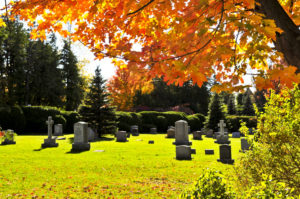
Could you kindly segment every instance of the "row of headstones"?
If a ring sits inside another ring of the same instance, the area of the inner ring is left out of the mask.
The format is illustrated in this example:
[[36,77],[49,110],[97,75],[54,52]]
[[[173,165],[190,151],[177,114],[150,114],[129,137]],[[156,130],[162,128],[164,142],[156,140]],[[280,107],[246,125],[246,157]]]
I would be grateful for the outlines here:
[[8,129],[4,131],[0,131],[5,134],[1,135],[5,137],[5,138],[1,143],[1,145],[5,145],[16,144],[15,140],[14,137],[15,139],[15,134],[13,130],[9,129]]
[[[130,133],[133,136],[139,136],[139,130],[137,125],[134,125],[130,127],[130,132],[127,133],[126,131],[120,131],[116,132],[115,137],[116,137],[116,141],[119,142],[125,142],[129,141],[126,139],[130,137]],[[150,134],[157,134],[157,128],[150,128]]]
[[[89,140],[93,140],[98,136],[88,127],[88,123],[84,122],[81,121],[74,124],[74,141],[72,145],[72,151],[83,151],[90,150],[90,145]],[[48,127],[48,138],[44,140],[44,143],[42,144],[42,148],[54,147],[58,147],[58,143],[56,143],[56,137],[53,137],[52,134],[53,130],[52,129],[54,122],[51,116],[49,116],[47,121],[46,122],[46,123]],[[62,125],[57,125],[59,129],[55,131],[60,133],[55,135],[62,135]],[[88,135],[92,135],[91,137]]]

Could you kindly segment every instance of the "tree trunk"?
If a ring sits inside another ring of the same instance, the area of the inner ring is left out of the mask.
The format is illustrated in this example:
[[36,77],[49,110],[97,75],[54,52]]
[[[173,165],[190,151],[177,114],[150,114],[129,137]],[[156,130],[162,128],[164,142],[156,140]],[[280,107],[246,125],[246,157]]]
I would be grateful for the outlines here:
[[288,15],[279,3],[278,0],[257,0],[260,4],[259,12],[265,13],[266,18],[275,20],[276,26],[280,28],[285,32],[275,34],[277,35],[276,41],[274,41],[275,48],[280,52],[282,52],[287,63],[290,65],[296,66],[298,68],[297,73],[300,73],[300,30]]

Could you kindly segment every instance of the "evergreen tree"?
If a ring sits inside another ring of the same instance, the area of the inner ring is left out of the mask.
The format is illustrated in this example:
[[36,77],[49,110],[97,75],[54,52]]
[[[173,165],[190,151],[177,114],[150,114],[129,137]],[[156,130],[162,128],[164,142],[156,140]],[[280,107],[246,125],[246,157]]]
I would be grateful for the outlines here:
[[62,72],[63,77],[65,85],[65,97],[66,95],[65,108],[67,110],[76,110],[80,104],[83,97],[83,93],[84,91],[82,87],[83,83],[83,79],[81,78],[77,64],[78,62],[76,56],[72,53],[70,42],[66,41],[64,41],[64,46],[61,55],[61,63],[63,67]]
[[221,101],[219,96],[216,92],[211,99],[209,106],[208,116],[206,117],[205,128],[214,129],[212,130],[217,131],[218,127],[218,122],[219,124],[220,120],[224,120],[225,119],[223,111],[222,112]]
[[231,115],[235,115],[236,114],[235,101],[235,96],[232,94],[231,94],[228,99],[227,106],[227,114]]
[[81,106],[79,112],[82,117],[82,119],[90,124],[92,128],[96,129],[100,136],[104,134],[114,134],[116,130],[116,117],[114,109],[110,104],[109,95],[107,92],[105,85],[105,80],[101,77],[99,66],[95,71],[95,75],[89,87],[89,91],[86,96],[84,101],[84,105]]
[[244,104],[243,109],[243,115],[253,116],[255,115],[255,111],[253,105],[250,94],[246,95]]
[[236,109],[238,115],[242,115],[243,111],[243,103],[244,105],[243,101],[244,95],[243,93],[238,93],[237,98],[237,109],[236,107],[237,111]]
[[257,107],[260,112],[264,111],[264,106],[267,100],[266,101],[265,95],[266,91],[264,90],[261,91],[257,90],[254,95],[255,103]]

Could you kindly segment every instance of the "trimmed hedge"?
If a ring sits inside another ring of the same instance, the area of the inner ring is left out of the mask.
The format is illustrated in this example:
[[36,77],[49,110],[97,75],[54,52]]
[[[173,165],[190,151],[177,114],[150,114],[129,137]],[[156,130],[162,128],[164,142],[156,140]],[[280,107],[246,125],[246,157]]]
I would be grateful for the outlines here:
[[54,124],[63,124],[64,132],[65,133],[72,133],[73,131],[73,124],[79,121],[79,115],[77,112],[67,111],[62,111],[55,107],[39,106],[24,106],[23,108],[25,119],[26,117],[26,125],[24,131],[28,133],[42,133],[46,134],[47,132],[47,127],[45,122],[47,121],[48,117],[48,116],[52,116],[53,121],[54,119]]
[[201,114],[196,114],[187,116],[185,113],[181,112],[170,111],[166,112],[147,111],[143,111],[138,113],[128,112],[123,112],[119,111],[116,113],[118,117],[118,126],[119,130],[123,130],[130,131],[130,126],[133,125],[139,125],[139,128],[140,132],[144,133],[148,133],[152,127],[156,127],[158,132],[166,132],[169,125],[170,126],[174,126],[176,121],[180,120],[184,120],[188,122],[191,127],[191,130],[200,130],[203,126],[203,122],[205,121],[205,117]]
[[14,130],[17,134],[22,134],[24,128],[26,123],[23,111],[22,111],[21,107],[17,106],[11,106],[13,107],[5,106],[1,106],[0,109],[0,126],[1,126],[3,130],[10,129]]
[[241,126],[241,121],[246,122],[246,126],[249,128],[255,128],[256,130],[257,124],[257,117],[255,116],[244,116],[230,115],[226,117],[226,120],[229,126],[230,127],[228,127],[231,132],[235,132],[240,130],[239,129]]

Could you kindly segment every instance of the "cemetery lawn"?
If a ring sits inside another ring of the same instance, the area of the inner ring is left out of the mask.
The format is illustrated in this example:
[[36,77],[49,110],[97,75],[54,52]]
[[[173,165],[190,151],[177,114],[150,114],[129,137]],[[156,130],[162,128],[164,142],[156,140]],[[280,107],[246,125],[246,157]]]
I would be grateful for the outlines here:
[[[137,137],[131,136],[126,143],[115,142],[112,136],[96,142],[91,142],[91,150],[86,152],[78,153],[70,153],[71,148],[70,139],[74,135],[66,135],[67,140],[56,140],[60,145],[56,148],[52,148],[40,149],[41,145],[46,136],[17,136],[16,140],[17,144],[13,145],[0,146],[0,198],[120,198],[177,198],[180,193],[185,189],[190,187],[199,176],[203,168],[211,168],[220,170],[224,173],[228,173],[233,169],[232,165],[228,165],[217,162],[219,155],[219,145],[214,143],[214,139],[204,137],[204,140],[192,140],[191,135],[189,140],[193,142],[192,148],[196,148],[196,153],[191,161],[179,161],[175,160],[175,146],[171,144],[175,139],[166,139],[164,134],[150,135],[142,134]],[[232,154],[232,158],[236,160],[243,153],[239,153],[240,145],[240,138],[231,138]],[[204,149],[215,149],[215,155],[204,155]],[[148,144],[148,140],[154,140],[155,144]],[[104,150],[104,152],[94,152],[97,150]]]

